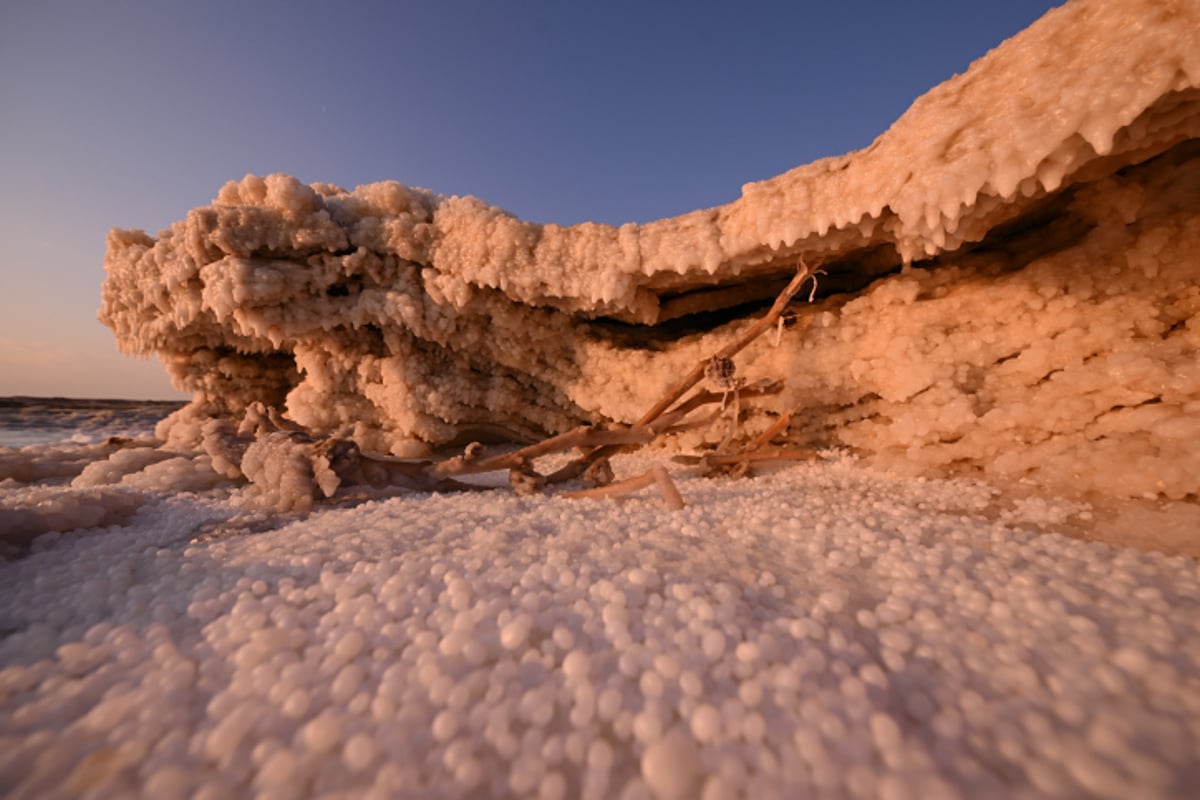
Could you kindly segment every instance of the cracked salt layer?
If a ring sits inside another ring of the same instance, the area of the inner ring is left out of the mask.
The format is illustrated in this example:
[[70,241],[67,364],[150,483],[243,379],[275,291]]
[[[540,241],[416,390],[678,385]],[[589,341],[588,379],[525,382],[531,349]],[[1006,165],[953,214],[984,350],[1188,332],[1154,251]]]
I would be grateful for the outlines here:
[[1075,502],[1022,503],[1019,520],[987,518],[996,491],[978,483],[909,480],[870,472],[851,460],[835,459],[734,482],[679,478],[688,508],[673,513],[647,497],[621,503],[491,495],[409,496],[275,522],[279,529],[188,542],[201,524],[242,515],[217,491],[150,502],[128,527],[66,535],[22,560],[0,565],[0,783],[7,796],[304,797],[526,796],[547,797],[1180,797],[1200,779],[1200,571],[1196,562],[1034,533],[1026,525],[1083,514]]

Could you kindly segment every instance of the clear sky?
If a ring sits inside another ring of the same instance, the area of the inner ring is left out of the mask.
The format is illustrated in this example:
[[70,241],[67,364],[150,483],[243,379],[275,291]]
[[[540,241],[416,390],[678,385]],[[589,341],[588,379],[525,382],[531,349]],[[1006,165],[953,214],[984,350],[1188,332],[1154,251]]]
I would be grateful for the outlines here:
[[641,222],[732,201],[745,183],[867,145],[925,91],[959,71],[1059,3],[1027,0],[952,0],[792,2],[501,2],[337,2],[13,0],[0,10],[0,395],[176,398],[159,363],[118,355],[112,334],[97,321],[106,232],[113,226],[156,232],[212,199],[226,180],[279,171],[344,187],[391,178],[446,194],[471,194],[537,222]]

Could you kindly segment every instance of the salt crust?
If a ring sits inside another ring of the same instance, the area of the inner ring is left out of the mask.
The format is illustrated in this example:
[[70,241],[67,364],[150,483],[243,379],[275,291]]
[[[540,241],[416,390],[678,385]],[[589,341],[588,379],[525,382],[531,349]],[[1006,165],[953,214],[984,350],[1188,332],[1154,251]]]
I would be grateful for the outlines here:
[[[724,309],[764,296],[801,256],[829,266],[828,288],[869,286],[859,296],[829,295],[807,308],[776,349],[747,352],[744,374],[789,378],[776,409],[801,406],[796,437],[856,448],[883,466],[924,470],[963,469],[1119,495],[1194,498],[1200,489],[1197,336],[1200,177],[1194,141],[1200,134],[1200,4],[1189,0],[1077,1],[1059,8],[926,95],[868,148],[744,186],[740,200],[647,225],[542,225],[521,221],[472,197],[445,197],[390,181],[346,189],[274,175],[228,183],[211,206],[196,209],[155,239],[139,231],[113,231],[109,238],[102,315],[125,351],[160,355],[178,386],[196,393],[194,402],[159,431],[177,449],[200,446],[204,423],[258,401],[280,408],[315,433],[352,436],[363,449],[406,454],[482,426],[534,437],[587,421],[632,421],[678,373],[737,333],[737,321],[691,336],[654,324],[680,313]],[[922,268],[886,275],[910,261]]]
[[[67,534],[0,571],[0,784],[6,797],[584,797],[1182,797],[1200,778],[1200,567],[1193,561],[1032,533],[1027,524],[1063,521],[1087,512],[1079,504],[1029,501],[997,514],[998,492],[984,483],[890,477],[837,457],[751,480],[724,481],[678,476],[688,508],[674,513],[648,497],[619,503],[510,495],[419,495],[329,511],[253,535],[227,490],[151,498],[129,525],[99,533]],[[616,464],[622,474],[647,468],[643,460]]]

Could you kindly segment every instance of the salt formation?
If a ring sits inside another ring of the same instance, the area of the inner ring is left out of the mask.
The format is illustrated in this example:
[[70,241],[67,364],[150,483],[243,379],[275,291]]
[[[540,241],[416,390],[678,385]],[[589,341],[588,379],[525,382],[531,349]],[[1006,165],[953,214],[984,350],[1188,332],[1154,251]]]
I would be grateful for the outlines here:
[[206,421],[239,417],[254,401],[278,408],[312,433],[348,436],[365,450],[402,454],[484,430],[510,437],[541,436],[585,422],[631,422],[684,371],[737,335],[761,302],[773,297],[802,258],[827,270],[815,303],[795,306],[796,325],[742,355],[738,369],[749,378],[786,378],[789,388],[767,407],[774,412],[799,405],[790,434],[799,442],[852,447],[879,465],[922,470],[956,469],[1127,496],[1193,499],[1200,489],[1200,260],[1200,6],[1193,0],[1076,1],[1059,8],[926,95],[868,148],[746,185],[733,203],[647,224],[555,226],[523,222],[472,197],[445,197],[390,181],[345,189],[274,175],[228,183],[215,200],[153,238],[137,230],[110,233],[101,316],[126,352],[159,354],[177,385],[195,393],[194,401],[159,430],[173,447],[200,446]]
[[153,497],[126,528],[64,536],[0,570],[0,795],[13,800],[78,797],[229,798],[775,798],[1177,798],[1194,796],[1200,773],[1200,574],[1196,561],[1033,533],[1027,523],[1086,514],[1077,504],[1012,504],[985,483],[875,475],[851,459],[829,459],[741,482],[680,477],[687,508],[676,512],[651,501],[578,501],[508,493],[407,496],[285,520],[277,530],[238,536],[219,531],[245,525],[219,495]]

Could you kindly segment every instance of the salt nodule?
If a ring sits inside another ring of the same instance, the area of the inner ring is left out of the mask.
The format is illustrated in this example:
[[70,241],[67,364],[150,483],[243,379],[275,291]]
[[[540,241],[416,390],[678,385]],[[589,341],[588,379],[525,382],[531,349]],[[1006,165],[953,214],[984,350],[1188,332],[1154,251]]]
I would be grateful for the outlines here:
[[[829,457],[750,480],[728,481],[678,476],[688,507],[676,512],[647,497],[621,503],[493,494],[411,495],[277,521],[273,531],[240,533],[229,489],[151,498],[126,526],[69,534],[0,569],[0,785],[7,797],[449,797],[1180,797],[1200,779],[1200,570],[1195,561],[1036,533],[1029,505],[1019,521],[994,512],[998,492],[982,483],[911,479],[872,471],[850,458]],[[1084,512],[1078,503],[1045,500],[1039,513],[1047,523]],[[214,522],[229,524],[226,535],[194,536]]]

